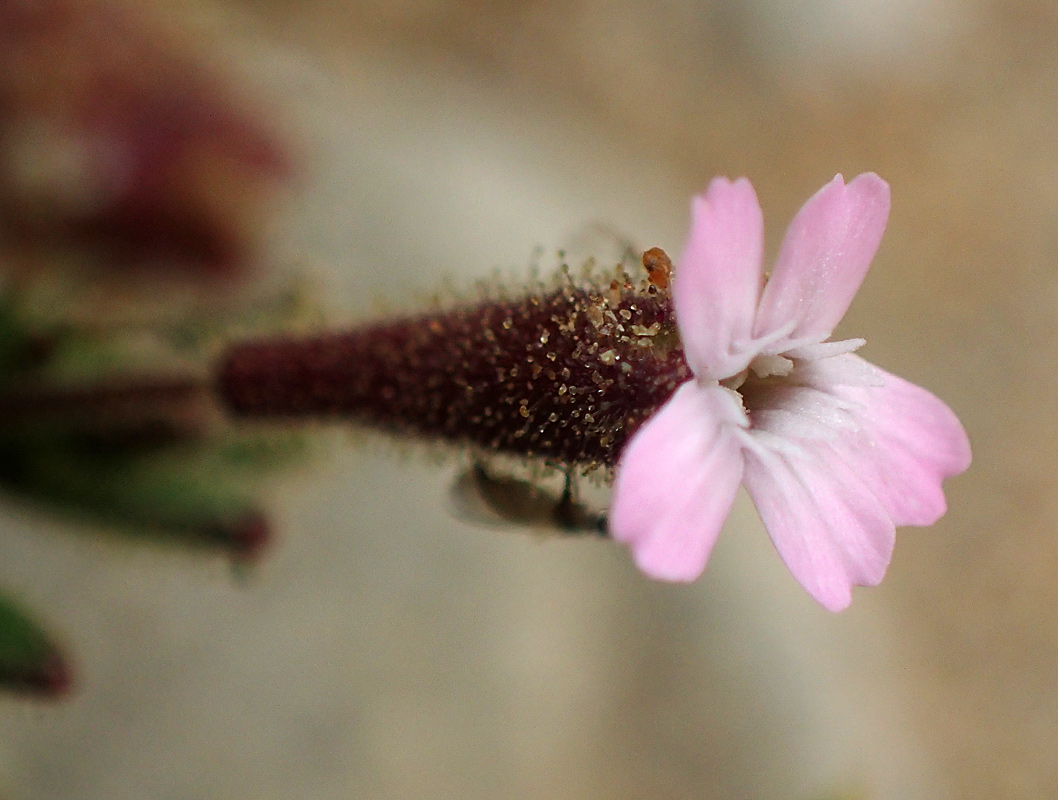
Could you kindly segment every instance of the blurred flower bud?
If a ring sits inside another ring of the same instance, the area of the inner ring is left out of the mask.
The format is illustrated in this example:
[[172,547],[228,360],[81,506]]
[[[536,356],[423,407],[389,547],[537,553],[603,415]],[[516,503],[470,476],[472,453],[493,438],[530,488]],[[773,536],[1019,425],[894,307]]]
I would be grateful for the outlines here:
[[239,275],[251,263],[270,200],[291,169],[288,154],[260,117],[203,62],[194,60],[189,46],[138,11],[117,3],[94,0],[44,0],[32,3],[0,0],[0,233],[32,265],[60,254],[79,264],[212,277]]

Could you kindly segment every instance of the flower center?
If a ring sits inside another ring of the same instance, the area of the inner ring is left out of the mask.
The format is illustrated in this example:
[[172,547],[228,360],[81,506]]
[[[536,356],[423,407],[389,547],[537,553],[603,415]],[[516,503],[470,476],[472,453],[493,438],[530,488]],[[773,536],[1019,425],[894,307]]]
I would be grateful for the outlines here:
[[731,390],[739,396],[743,410],[750,420],[751,428],[753,413],[767,407],[774,398],[776,392],[780,391],[788,383],[786,379],[793,371],[794,363],[791,359],[780,355],[759,355],[754,358],[746,369],[734,376],[720,382],[721,386]]

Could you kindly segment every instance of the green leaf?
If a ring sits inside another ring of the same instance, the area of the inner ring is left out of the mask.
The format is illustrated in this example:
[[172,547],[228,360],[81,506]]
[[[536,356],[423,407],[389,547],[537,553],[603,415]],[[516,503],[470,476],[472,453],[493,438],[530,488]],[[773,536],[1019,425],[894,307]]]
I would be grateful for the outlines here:
[[69,667],[58,648],[39,625],[16,603],[6,596],[0,595],[0,688],[14,691],[53,695],[63,694],[69,687],[70,681]]
[[60,440],[47,447],[38,441],[31,446],[9,447],[0,451],[4,472],[3,479],[8,488],[81,520],[102,523],[125,535],[226,549],[241,557],[255,557],[270,537],[269,524],[254,498],[252,481],[241,480],[223,458],[209,458],[191,448],[171,448],[161,453],[142,454],[103,448],[80,449]]

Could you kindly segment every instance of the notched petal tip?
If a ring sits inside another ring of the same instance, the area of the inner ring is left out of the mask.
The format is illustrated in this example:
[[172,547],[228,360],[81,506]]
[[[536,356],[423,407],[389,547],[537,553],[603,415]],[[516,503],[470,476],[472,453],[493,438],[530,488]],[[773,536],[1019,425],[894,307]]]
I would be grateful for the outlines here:
[[695,205],[718,207],[722,208],[728,206],[736,207],[751,203],[757,206],[757,197],[751,182],[745,177],[731,179],[725,176],[718,176],[711,180],[705,192],[695,197]]
[[[874,196],[880,201],[889,204],[889,182],[874,172],[862,172],[846,184],[851,188],[855,186],[858,192]],[[839,171],[834,180],[843,180]]]
[[897,525],[929,526],[935,523],[948,510],[942,484],[947,478],[960,474],[969,467],[972,456],[969,440],[961,422],[946,404],[927,390],[871,365],[856,356],[845,356],[851,362],[868,366],[882,378],[880,384],[871,386],[840,385],[835,392],[859,405],[856,414],[859,433],[845,438],[834,447],[844,462],[867,482]]
[[839,192],[845,203],[861,206],[869,211],[884,212],[887,218],[890,204],[890,185],[875,172],[866,172],[858,174],[850,181],[846,182],[840,171],[805,203],[806,207],[820,195],[829,192]]

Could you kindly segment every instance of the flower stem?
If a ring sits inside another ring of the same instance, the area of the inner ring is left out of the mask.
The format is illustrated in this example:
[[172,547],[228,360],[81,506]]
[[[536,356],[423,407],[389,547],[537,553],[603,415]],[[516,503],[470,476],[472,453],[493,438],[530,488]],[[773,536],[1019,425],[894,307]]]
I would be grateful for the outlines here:
[[152,441],[198,436],[205,432],[219,415],[208,383],[194,376],[145,376],[137,378],[122,377],[80,386],[24,385],[0,394],[0,435],[10,432],[25,432],[27,428],[56,426],[92,434],[124,438],[144,438]]

